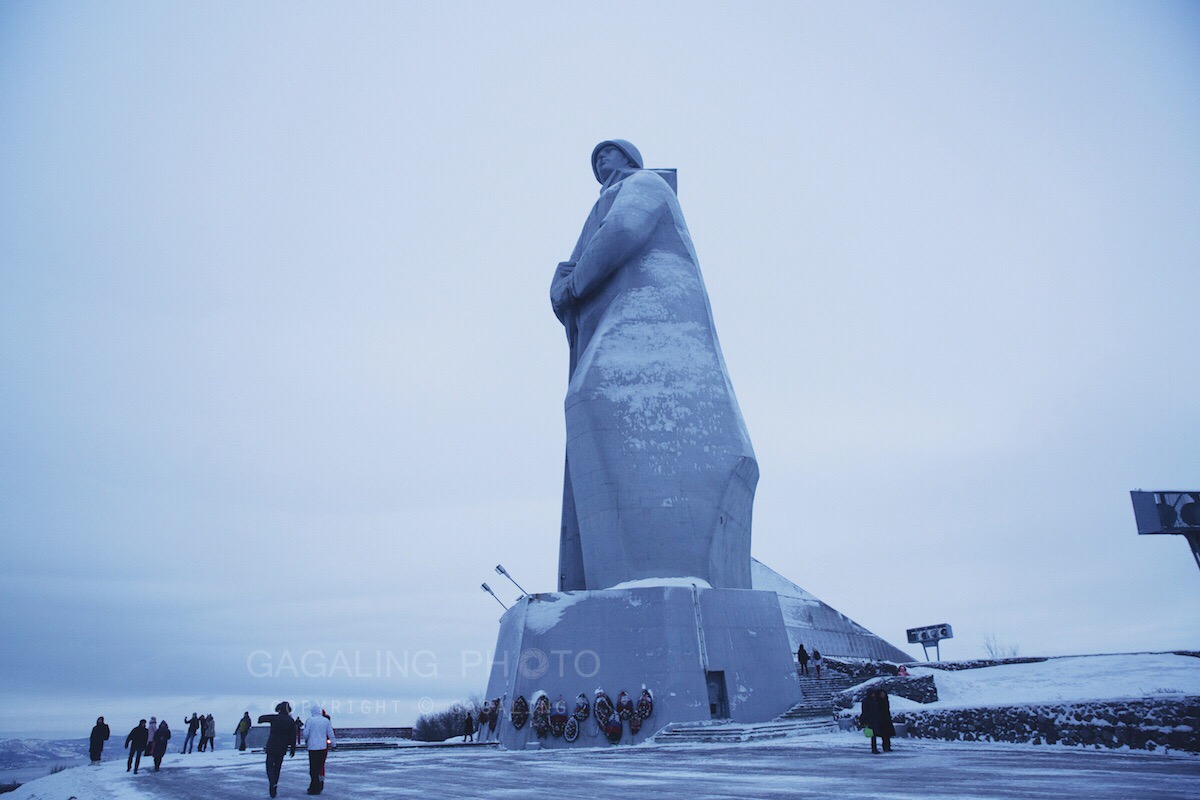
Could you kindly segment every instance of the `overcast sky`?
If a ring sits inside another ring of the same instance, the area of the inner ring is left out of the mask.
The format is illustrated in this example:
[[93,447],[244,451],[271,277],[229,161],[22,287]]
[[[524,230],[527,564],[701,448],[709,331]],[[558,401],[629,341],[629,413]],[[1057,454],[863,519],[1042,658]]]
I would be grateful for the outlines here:
[[223,733],[244,709],[265,710],[280,699],[359,702],[338,724],[410,724],[419,710],[483,691],[500,608],[478,588],[486,580],[510,603],[518,591],[491,570],[500,561],[531,592],[555,589],[568,347],[547,299],[554,264],[568,256],[597,191],[588,156],[600,139],[630,138],[652,166],[679,168],[679,195],[698,251],[724,353],[760,463],[753,555],[884,638],[905,648],[905,627],[950,622],[943,658],[982,656],[986,635],[1033,655],[1200,648],[1200,575],[1181,537],[1137,537],[1129,489],[1200,489],[1200,331],[1200,7],[1193,3],[407,3],[63,2],[6,0],[0,7],[0,622],[5,637],[0,732],[84,735],[100,713],[120,727],[140,717],[212,710]]

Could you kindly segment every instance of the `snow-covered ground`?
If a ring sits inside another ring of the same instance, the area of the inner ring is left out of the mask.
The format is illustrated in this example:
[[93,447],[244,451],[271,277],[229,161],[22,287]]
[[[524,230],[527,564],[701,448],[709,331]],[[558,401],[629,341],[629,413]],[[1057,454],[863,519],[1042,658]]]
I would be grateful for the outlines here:
[[[759,743],[732,745],[646,745],[515,753],[476,745],[333,752],[330,758],[326,798],[400,797],[525,798],[533,795],[576,796],[617,793],[658,799],[868,796],[882,798],[1012,799],[1059,798],[1187,798],[1200,796],[1200,757],[1075,749],[1067,747],[897,740],[895,754],[871,756],[867,742],[858,734],[846,732]],[[912,675],[934,675],[940,702],[923,706],[894,696],[892,707],[948,708],[1200,694],[1200,658],[1168,654],[1135,654],[1058,658],[1039,663],[1006,665],[954,672],[914,666]],[[165,798],[184,800],[267,796],[262,754],[222,749],[214,753],[168,754],[161,773],[145,767],[137,777],[124,771],[124,752],[110,741],[102,766],[80,765],[46,777],[50,767],[67,759],[76,747],[86,750],[86,741],[48,742],[0,741],[9,769],[23,767],[40,776],[3,799],[78,800]],[[307,759],[303,751],[286,762],[279,797],[303,797],[307,783]],[[4,780],[30,780],[27,772]]]
[[[329,757],[325,798],[338,799],[451,797],[525,800],[530,797],[646,797],[661,800],[868,797],[892,800],[939,798],[966,800],[1093,798],[1097,800],[1154,800],[1193,797],[1200,782],[1200,759],[1136,753],[1097,752],[1063,748],[898,740],[892,754],[871,755],[867,741],[852,733],[836,733],[768,743],[733,745],[650,746],[519,752],[477,746],[412,748],[384,751],[335,752]],[[268,796],[262,755],[229,751],[196,758],[171,754],[160,773],[128,774],[120,762],[77,767],[31,782],[5,798],[16,800],[124,800],[206,800]],[[302,752],[284,763],[279,798],[302,798],[307,786],[307,760]]]
[[891,697],[892,711],[913,708],[930,709],[1020,705],[1034,703],[1177,696],[1182,695],[1200,696],[1200,658],[1168,654],[1128,654],[1054,658],[1044,662],[1005,665],[958,671],[949,671],[924,667],[910,668],[911,676],[932,675],[938,692],[938,703],[922,704],[899,697]]

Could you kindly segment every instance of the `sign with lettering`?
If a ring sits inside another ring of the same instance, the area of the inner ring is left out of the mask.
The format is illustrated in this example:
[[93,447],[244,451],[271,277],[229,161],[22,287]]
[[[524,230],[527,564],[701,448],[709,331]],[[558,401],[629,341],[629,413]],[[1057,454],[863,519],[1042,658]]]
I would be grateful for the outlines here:
[[1168,491],[1131,491],[1131,497],[1139,534],[1179,534],[1193,532],[1200,532],[1200,492]]
[[950,624],[941,624],[911,629],[907,629],[907,637],[908,643],[915,644],[931,645],[943,639],[953,638],[953,632]]

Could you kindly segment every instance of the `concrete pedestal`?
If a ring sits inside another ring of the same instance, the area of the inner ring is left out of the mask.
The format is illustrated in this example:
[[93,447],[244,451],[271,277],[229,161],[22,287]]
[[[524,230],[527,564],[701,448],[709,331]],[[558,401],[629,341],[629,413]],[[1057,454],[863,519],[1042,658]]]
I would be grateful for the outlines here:
[[571,709],[581,691],[592,701],[597,687],[607,693],[614,703],[623,690],[636,702],[644,685],[654,694],[654,712],[636,735],[625,726],[621,743],[641,742],[669,723],[722,719],[755,723],[775,718],[799,701],[800,693],[788,637],[776,593],[767,591],[699,588],[692,586],[652,586],[627,589],[554,593],[526,596],[503,616],[485,699],[503,698],[503,712],[497,731],[500,742],[510,749],[524,749],[528,742],[540,741],[543,747],[570,747],[608,745],[592,714],[580,727],[580,738],[572,744],[550,734],[539,740],[530,722],[517,731],[509,719],[513,701],[522,695],[533,709],[536,694],[543,691],[553,704],[560,696]]

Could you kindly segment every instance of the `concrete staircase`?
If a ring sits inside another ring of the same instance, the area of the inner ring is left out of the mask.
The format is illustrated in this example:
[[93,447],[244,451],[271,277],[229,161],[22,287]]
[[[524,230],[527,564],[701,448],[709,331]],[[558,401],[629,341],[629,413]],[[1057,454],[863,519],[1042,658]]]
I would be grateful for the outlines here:
[[781,716],[780,720],[810,721],[820,720],[834,728],[833,716],[834,712],[832,703],[834,695],[855,685],[855,680],[841,673],[825,670],[823,678],[817,679],[812,676],[799,676],[802,700]]
[[767,723],[744,724],[727,722],[671,724],[653,737],[653,741],[660,744],[722,743],[734,743],[775,739],[796,735],[796,722],[786,722],[772,721]]
[[765,740],[837,731],[832,704],[833,695],[856,684],[854,680],[840,673],[825,670],[821,680],[811,676],[799,676],[802,700],[779,717],[768,722],[751,724],[715,721],[709,722],[672,724],[653,737],[653,742],[666,744],[705,743],[732,743]]

